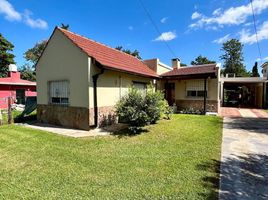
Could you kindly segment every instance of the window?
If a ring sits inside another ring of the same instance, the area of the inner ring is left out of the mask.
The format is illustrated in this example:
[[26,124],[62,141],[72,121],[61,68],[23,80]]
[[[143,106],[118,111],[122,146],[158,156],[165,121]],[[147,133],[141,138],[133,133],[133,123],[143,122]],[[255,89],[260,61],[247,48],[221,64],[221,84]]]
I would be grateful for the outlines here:
[[[204,80],[190,80],[192,81],[187,81],[186,84],[186,93],[187,97],[204,97]],[[208,88],[206,84],[206,91],[208,91]],[[206,94],[207,96],[207,93]]]
[[145,91],[147,87],[147,84],[142,82],[133,82],[133,87],[134,87],[139,90],[144,90]]
[[49,83],[49,100],[51,104],[66,105],[70,104],[69,103],[69,82],[67,81],[52,81],[50,82]]

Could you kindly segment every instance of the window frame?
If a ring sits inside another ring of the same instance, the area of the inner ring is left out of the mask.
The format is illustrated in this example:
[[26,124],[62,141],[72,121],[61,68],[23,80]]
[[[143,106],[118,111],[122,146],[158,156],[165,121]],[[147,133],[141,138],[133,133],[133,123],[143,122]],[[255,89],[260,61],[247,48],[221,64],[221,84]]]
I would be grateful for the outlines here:
[[[50,80],[52,81],[48,81],[48,99],[49,105],[68,106],[70,105],[70,81],[68,80]],[[66,96],[62,97],[64,96],[56,97],[57,96],[53,97],[51,95],[51,85],[54,81],[54,83],[57,82],[66,82],[67,84],[67,98]],[[52,98],[57,99],[59,99],[59,103],[53,102]],[[67,102],[63,102],[63,101],[67,99]]]

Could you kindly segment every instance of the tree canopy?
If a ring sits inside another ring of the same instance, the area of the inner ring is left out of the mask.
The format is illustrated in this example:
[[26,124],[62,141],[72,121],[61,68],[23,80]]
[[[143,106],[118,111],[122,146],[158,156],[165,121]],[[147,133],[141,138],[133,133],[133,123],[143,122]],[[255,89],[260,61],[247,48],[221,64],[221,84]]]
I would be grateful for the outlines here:
[[258,62],[255,62],[255,63],[252,69],[252,75],[250,76],[255,77],[260,77],[260,75],[258,71]]
[[213,64],[217,62],[210,60],[206,57],[201,55],[200,55],[196,58],[195,59],[195,60],[191,62],[191,65],[198,65],[209,64]]
[[223,69],[222,72],[224,75],[228,73],[234,74],[237,76],[248,76],[249,74],[246,70],[244,65],[243,62],[244,61],[243,54],[243,45],[239,40],[235,39],[230,39],[224,43],[221,49],[224,53],[220,57],[221,61],[222,59],[224,63],[223,65]]
[[11,52],[13,51],[14,45],[11,43],[0,33],[0,77],[6,77],[8,72],[8,66],[11,64],[15,64],[14,57],[15,57]]
[[32,67],[28,64],[27,63],[25,64],[20,68],[21,76],[22,79],[32,81],[36,81],[36,74],[33,68],[34,67]]
[[117,46],[115,49],[119,50],[133,56],[141,60],[142,59],[138,50],[130,51],[132,50],[126,49],[125,49],[121,46]]
[[45,47],[47,43],[47,40],[42,40],[44,41],[41,41],[35,44],[35,46],[27,50],[24,54],[24,58],[32,64],[35,69],[35,66]]

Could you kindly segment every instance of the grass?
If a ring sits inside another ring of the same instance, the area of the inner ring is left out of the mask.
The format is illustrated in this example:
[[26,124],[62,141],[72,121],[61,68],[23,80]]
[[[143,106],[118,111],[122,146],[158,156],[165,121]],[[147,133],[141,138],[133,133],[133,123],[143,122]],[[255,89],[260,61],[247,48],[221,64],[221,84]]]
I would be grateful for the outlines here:
[[65,137],[41,131],[14,125],[0,127],[0,199],[192,199],[216,199],[218,183],[218,162],[220,158],[220,151],[222,123],[220,118],[209,116],[181,115],[174,115],[171,121],[161,121],[157,124],[148,127],[148,131],[136,136],[126,137],[119,137],[113,136],[79,139]]

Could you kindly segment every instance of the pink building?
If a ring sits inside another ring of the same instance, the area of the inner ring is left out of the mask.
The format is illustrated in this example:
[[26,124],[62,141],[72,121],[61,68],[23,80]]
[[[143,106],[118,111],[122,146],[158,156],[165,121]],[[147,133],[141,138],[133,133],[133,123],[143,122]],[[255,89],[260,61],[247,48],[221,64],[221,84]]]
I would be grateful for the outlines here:
[[36,90],[36,82],[33,82],[21,79],[20,74],[17,70],[15,65],[11,65],[9,69],[8,77],[4,78],[0,78],[0,109],[4,109],[8,108],[8,97],[12,97],[12,101],[17,103],[18,104],[25,104],[26,97],[32,96],[36,96],[37,95]]

